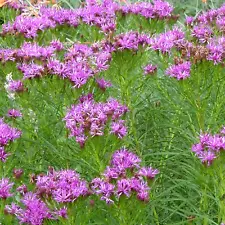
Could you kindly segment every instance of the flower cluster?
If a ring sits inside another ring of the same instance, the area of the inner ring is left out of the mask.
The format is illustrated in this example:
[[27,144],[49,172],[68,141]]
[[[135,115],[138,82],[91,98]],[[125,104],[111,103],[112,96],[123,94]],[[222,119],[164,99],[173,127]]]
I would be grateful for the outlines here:
[[38,195],[32,192],[27,192],[20,201],[23,205],[23,207],[21,207],[13,202],[11,205],[6,205],[5,209],[5,213],[10,214],[16,216],[20,223],[25,223],[31,225],[42,225],[45,220],[47,219],[52,220],[56,220],[60,217],[61,217],[65,218],[67,213],[65,208],[63,208],[58,210],[54,210],[54,211],[50,210],[46,203],[39,198]]
[[52,57],[55,56],[55,52],[62,50],[64,48],[62,43],[61,42],[57,40],[53,40],[50,44],[49,46],[39,46],[37,43],[25,42],[23,44],[19,49],[0,49],[0,59],[2,63],[4,63],[8,61],[15,61],[19,62],[23,61],[25,62],[36,59],[43,61]]
[[115,36],[114,41],[114,46],[115,50],[121,51],[127,49],[132,50],[136,50],[137,52],[139,45],[140,45],[144,46],[149,44],[150,42],[150,36],[145,34],[140,34],[137,32],[132,31],[130,32],[129,32]]
[[86,181],[82,180],[79,175],[78,173],[77,173],[73,170],[68,170],[54,171],[55,170],[51,171],[46,175],[41,175],[37,176],[36,183],[36,191],[38,195],[50,197],[51,196],[56,202],[61,203],[74,202],[77,198],[88,195],[89,194],[88,187]]
[[185,79],[189,77],[190,75],[191,63],[189,62],[183,62],[183,63],[175,65],[170,66],[166,71],[166,74],[177,79],[178,80]]
[[101,136],[104,134],[104,130],[107,124],[107,121],[112,120],[111,127],[111,133],[116,134],[119,138],[123,138],[127,134],[127,130],[124,124],[126,122],[120,118],[128,111],[126,106],[121,104],[116,100],[111,98],[105,103],[96,103],[93,98],[94,97],[90,94],[80,98],[80,103],[71,107],[67,113],[64,119],[66,122],[66,126],[70,131],[70,136],[75,136],[78,143],[83,147],[89,135],[93,137],[96,136]]
[[157,35],[154,37],[150,39],[150,48],[156,51],[159,51],[163,53],[163,54],[167,53],[171,53],[171,49],[176,46],[179,42],[184,40],[185,36],[185,33],[180,29],[176,27],[175,28],[164,33]]
[[3,119],[0,119],[0,160],[4,162],[6,161],[8,155],[10,155],[5,152],[4,148],[8,143],[13,141],[21,136],[22,132],[19,130],[10,126],[3,121]]
[[92,26],[94,25],[98,27],[106,34],[113,32],[116,28],[116,13],[121,12],[124,14],[131,14],[143,16],[146,18],[161,18],[159,19],[171,18],[172,14],[173,8],[169,3],[161,0],[154,0],[152,4],[147,2],[131,4],[123,6],[117,3],[112,0],[104,0],[101,2],[94,0],[88,0],[83,8],[75,9],[73,10],[69,9],[64,9],[48,8],[43,6],[36,9],[31,15],[24,13],[16,17],[15,21],[11,23],[4,24],[2,28],[2,35],[11,34],[15,34],[19,33],[23,35],[27,38],[35,38],[38,34],[39,31],[43,31],[50,28],[54,28],[59,25],[70,25],[68,26],[76,27],[82,22]]
[[203,134],[201,134],[199,139],[200,139],[199,143],[195,144],[192,146],[192,150],[195,154],[201,161],[202,163],[208,165],[206,166],[210,166],[213,162],[218,156],[220,151],[225,150],[225,139],[224,135],[225,133],[225,129],[223,128],[219,134],[212,135],[207,133]]
[[152,19],[155,18],[161,18],[159,19],[167,18],[171,17],[173,9],[173,8],[168,2],[160,0],[154,0],[153,3],[147,2],[137,2],[133,4],[126,5],[121,7],[121,11],[126,14],[129,13],[130,13],[143,16],[143,17]]
[[149,202],[149,191],[150,189],[147,180],[153,180],[159,172],[158,170],[151,167],[140,167],[141,159],[134,153],[130,152],[126,149],[120,149],[115,152],[112,157],[111,161],[111,165],[107,167],[107,168],[101,177],[93,179],[91,183],[91,187],[94,194],[101,196],[101,200],[104,200],[108,204],[114,203],[114,201],[119,199],[123,194],[129,199],[133,193],[136,193],[138,199],[142,201]]

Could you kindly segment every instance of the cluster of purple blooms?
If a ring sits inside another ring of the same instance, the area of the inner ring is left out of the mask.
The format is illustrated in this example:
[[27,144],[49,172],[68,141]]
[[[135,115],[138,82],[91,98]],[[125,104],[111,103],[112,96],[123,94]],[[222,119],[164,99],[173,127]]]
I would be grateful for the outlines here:
[[62,209],[51,210],[43,200],[35,193],[31,192],[26,192],[23,196],[20,201],[23,206],[24,207],[22,207],[17,204],[13,203],[10,205],[6,205],[5,209],[5,213],[8,214],[16,216],[20,223],[22,224],[37,225],[41,225],[43,224],[45,220],[57,220],[61,217],[62,218],[67,218],[67,211],[66,207],[60,208]]
[[116,13],[120,12],[124,14],[133,14],[143,16],[146,18],[158,18],[162,19],[169,18],[172,16],[173,7],[169,3],[162,0],[153,0],[153,3],[147,3],[147,2],[124,5],[120,5],[112,0],[103,0],[99,2],[95,0],[87,0],[85,6],[74,10],[68,9],[61,9],[42,7],[36,12],[37,16],[28,16],[22,13],[21,15],[17,16],[13,23],[8,23],[3,25],[2,35],[9,34],[7,33],[14,34],[19,33],[24,35],[27,38],[35,38],[38,34],[39,31],[43,31],[50,28],[54,28],[58,25],[68,25],[74,27],[76,27],[82,22],[92,26],[94,25],[98,27],[106,34],[112,32],[116,29]]
[[137,51],[139,47],[139,45],[143,46],[147,46],[150,42],[150,36],[144,33],[140,34],[138,32],[134,31],[130,31],[130,32],[125,33],[115,36],[113,46],[114,44],[114,49],[118,51],[122,51],[126,49]]
[[199,25],[197,25],[193,27],[192,32],[192,36],[196,38],[197,38],[200,43],[206,43],[208,40],[213,34],[213,33],[212,29],[208,26],[201,24]]
[[120,118],[129,110],[126,106],[121,104],[116,100],[111,98],[105,103],[100,103],[102,102],[97,103],[94,101],[93,96],[90,94],[80,98],[80,103],[71,107],[68,111],[64,119],[66,122],[66,126],[70,131],[70,137],[76,137],[76,142],[80,144],[81,147],[83,147],[89,135],[92,137],[97,136],[101,136],[104,134],[104,130],[106,126],[108,121],[111,120],[111,133],[116,135],[117,137],[122,138],[127,134],[127,129],[125,125],[125,121]]
[[224,51],[225,45],[225,39],[224,37],[221,37],[217,38],[211,38],[206,46],[206,48],[209,50],[207,60],[212,61],[216,64],[221,63],[225,57],[225,49]]
[[60,203],[64,203],[73,202],[80,197],[85,196],[89,194],[87,182],[81,179],[79,174],[77,173],[73,170],[68,170],[54,171],[48,171],[50,172],[46,175],[41,175],[37,176],[36,183],[36,190],[37,194],[43,196],[52,197],[56,202]]
[[159,51],[163,53],[163,54],[167,53],[170,54],[173,47],[176,47],[176,45],[185,39],[185,33],[179,28],[177,27],[173,28],[173,29],[155,36],[150,39],[150,48],[155,51]]
[[118,199],[123,195],[130,199],[132,194],[136,193],[138,199],[145,202],[149,202],[149,192],[150,188],[148,184],[148,180],[153,180],[159,172],[158,170],[151,167],[140,167],[141,159],[134,153],[130,152],[126,149],[120,149],[115,152],[112,157],[110,165],[106,169],[102,176],[98,178],[93,179],[91,183],[91,188],[94,193],[102,197],[100,199],[106,201],[107,204],[111,204]]
[[201,134],[199,139],[200,139],[199,143],[195,144],[192,146],[192,150],[195,154],[201,161],[204,164],[208,166],[210,166],[213,162],[219,155],[220,151],[221,151],[225,150],[225,128],[223,128],[219,134],[212,135],[208,133],[202,134]]
[[[6,205],[5,210],[5,214],[10,214],[16,216],[20,223],[24,223],[32,225],[42,225],[46,219],[49,220],[56,220],[60,218],[67,218],[67,207],[65,206],[59,209],[51,209],[48,203],[51,198],[62,205],[62,203],[66,203],[73,202],[80,197],[84,197],[90,194],[87,182],[81,179],[78,173],[73,170],[67,170],[55,171],[51,167],[47,175],[41,174],[35,178],[35,192],[29,192],[27,187],[24,183],[16,189],[21,195],[20,204],[12,202],[11,205]],[[3,178],[0,182],[0,199],[6,199],[13,196],[12,192],[12,188],[14,184],[10,182],[8,178]],[[20,178],[24,171],[20,169],[15,169],[13,172],[16,179]],[[19,205],[23,205],[22,207]]]
[[125,14],[129,13],[130,14],[140,15],[146,18],[151,18],[149,19],[157,18],[164,19],[168,17],[171,17],[172,15],[173,8],[168,2],[160,0],[154,0],[153,3],[147,2],[137,2],[133,4],[129,4],[121,7],[121,11]]
[[[34,176],[35,187],[33,192],[29,191],[25,184],[20,185],[16,190],[20,195],[20,203],[13,202],[9,205],[5,205],[5,213],[16,216],[20,223],[24,223],[32,225],[42,225],[45,220],[57,220],[61,217],[66,219],[68,217],[66,204],[74,202],[79,198],[96,195],[101,196],[101,200],[103,200],[110,204],[117,200],[123,195],[127,196],[127,198],[131,197],[132,193],[136,193],[138,199],[145,202],[149,202],[149,181],[154,179],[159,172],[158,170],[151,167],[140,167],[141,160],[137,155],[125,149],[120,149],[115,152],[112,157],[110,166],[108,166],[104,173],[102,178],[95,178],[88,184],[85,180],[81,179],[79,174],[73,170],[64,170],[56,171],[52,168],[49,168],[48,174],[41,174],[37,176]],[[0,181],[0,199],[6,199],[13,196],[12,189],[14,185],[8,178],[2,178]],[[59,209],[54,209],[50,208],[48,203],[53,200],[63,207]],[[13,173],[15,178],[19,179],[23,173],[23,170],[19,169],[14,169]]]
[[190,76],[191,64],[191,63],[187,61],[188,62],[185,62],[175,65],[170,66],[166,71],[166,74],[177,79],[178,80],[182,80],[188,78]]
[[9,154],[5,152],[5,146],[6,146],[10,143],[8,142],[13,142],[13,141],[21,136],[22,132],[19,130],[10,126],[3,121],[3,119],[0,119],[0,160],[4,163],[9,155]]
[[[83,44],[74,44],[71,48],[66,51],[65,56],[65,60],[61,62],[61,61],[57,59],[55,53],[64,49],[62,43],[56,40],[55,40],[50,43],[50,45],[45,47],[39,46],[35,43],[26,42],[22,45],[20,49],[4,49],[0,50],[0,59],[2,63],[9,61],[17,61],[17,67],[23,74],[23,79],[31,79],[39,77],[48,74],[56,75],[61,78],[67,79],[71,82],[73,86],[79,88],[85,84],[88,80],[96,74],[100,72],[108,69],[111,58],[111,52],[113,51],[107,43],[96,43],[91,46]],[[16,81],[12,80],[8,84],[8,90],[13,92],[18,91],[16,92],[24,91],[24,86],[21,80]],[[97,79],[96,82],[100,88],[104,89],[112,85],[110,83],[102,79]]]

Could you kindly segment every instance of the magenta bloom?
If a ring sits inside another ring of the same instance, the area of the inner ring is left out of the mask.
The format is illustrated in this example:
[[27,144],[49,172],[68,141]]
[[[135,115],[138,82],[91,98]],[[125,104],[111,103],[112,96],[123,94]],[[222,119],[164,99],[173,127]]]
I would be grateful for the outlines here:
[[113,155],[112,157],[111,164],[114,167],[118,169],[118,171],[122,171],[121,172],[129,168],[139,168],[140,166],[141,159],[135,154],[131,152],[127,151],[128,150],[124,148],[124,149],[117,150]]
[[5,210],[10,214],[15,215],[18,219],[21,224],[24,223],[32,225],[42,225],[45,219],[53,219],[52,214],[50,210],[44,202],[40,199],[38,197],[35,193],[29,192],[22,197],[21,203],[23,203],[24,207],[22,208],[14,203],[12,203],[11,207],[10,205],[6,206]]
[[166,71],[166,74],[177,79],[178,80],[186,79],[186,78],[190,77],[191,63],[189,62],[184,62],[184,63],[176,65],[173,65],[169,67]]
[[124,179],[120,179],[122,180],[118,180],[117,183],[117,194],[119,198],[122,194],[123,194],[127,196],[128,197],[130,197],[131,193],[131,189],[130,180]]
[[150,45],[153,50],[162,52],[163,54],[168,53],[170,53],[173,47],[177,45],[176,44],[184,40],[185,36],[185,33],[181,30],[178,28],[176,27],[172,30],[170,30],[164,33],[162,33],[150,39]]
[[42,76],[42,75],[44,72],[44,67],[42,65],[36,64],[32,62],[28,64],[24,63],[20,65],[18,65],[18,68],[24,75],[23,79],[31,79]]
[[18,186],[16,190],[21,194],[23,195],[28,192],[28,189],[26,185],[24,184],[20,185],[19,188]]
[[213,162],[219,155],[219,152],[225,150],[225,136],[223,135],[224,129],[224,127],[223,127],[219,134],[212,135],[208,133],[202,134],[200,134],[199,141],[199,143],[197,143],[192,146],[192,150],[195,154],[201,161],[202,163],[208,165],[206,166],[210,166]]
[[159,170],[155,169],[154,169],[151,167],[144,167],[140,169],[137,174],[140,176],[143,176],[149,178],[147,179],[151,179],[155,178],[156,175],[159,174]]
[[157,70],[157,66],[150,64],[149,64],[145,66],[144,69],[144,73],[145,75],[149,75],[154,74]]
[[13,171],[13,174],[16,179],[18,179],[23,175],[24,171],[21,169],[16,169],[16,167]]
[[11,110],[8,110],[7,116],[10,117],[14,118],[21,117],[22,117],[22,113],[18,110],[14,109],[9,109]]
[[100,78],[102,79],[97,79],[96,82],[98,85],[98,87],[104,91],[107,90],[105,89],[112,86],[112,83],[108,81],[104,80],[106,79]]
[[2,146],[6,145],[11,141],[13,141],[21,136],[22,132],[19,130],[15,128],[10,127],[9,125],[3,122],[3,119],[0,119],[0,146]]
[[59,209],[54,211],[54,214],[58,217],[64,218],[67,219],[68,218],[67,209],[65,206]]
[[56,201],[60,203],[72,202],[76,200],[78,198],[82,196],[86,196],[88,194],[88,190],[86,181],[82,180],[79,175],[79,174],[72,170],[63,170],[59,171],[53,171],[47,175],[38,176],[37,179],[36,185],[37,191],[40,195],[45,195],[50,196]]
[[9,82],[8,85],[8,90],[12,92],[20,92],[24,91],[24,87],[23,83],[19,80],[17,81],[13,80]]
[[153,179],[159,172],[158,170],[151,167],[146,167],[140,168],[140,163],[141,161],[136,154],[130,152],[125,149],[122,149],[117,151],[113,154],[111,162],[111,166],[107,166],[106,171],[102,174],[102,178],[100,177],[93,179],[91,183],[91,188],[94,194],[101,196],[100,200],[104,200],[108,204],[113,204],[115,200],[119,200],[119,199],[123,194],[128,198],[134,193],[136,193],[137,198],[142,201],[147,202],[149,201],[149,192],[150,188],[148,185],[147,179]]
[[194,20],[194,18],[190,16],[187,16],[185,20],[185,23],[190,26],[193,24]]
[[7,159],[10,154],[6,153],[4,149],[4,147],[0,147],[0,159],[2,162],[6,162]]
[[13,187],[14,183],[10,183],[9,179],[7,178],[2,178],[0,181],[0,199],[3,198],[1,199],[6,199],[12,196],[14,195],[10,192],[12,187]]
[[117,137],[118,135],[118,138],[122,139],[123,137],[127,135],[127,129],[125,125],[124,126],[125,122],[124,120],[120,120],[116,122],[113,122],[111,125],[111,133],[116,135]]
[[192,36],[197,38],[198,39],[200,43],[204,43],[211,37],[213,33],[212,29],[208,26],[201,24],[200,25],[194,26],[192,32]]
[[121,105],[118,101],[114,99],[110,99],[105,103],[100,102],[98,103],[95,102],[92,95],[87,95],[89,96],[84,96],[80,98],[80,103],[76,105],[73,105],[69,111],[64,119],[66,122],[66,126],[70,131],[70,136],[76,137],[76,141],[83,147],[88,137],[88,134],[93,137],[96,136],[100,136],[104,135],[104,130],[109,119],[113,120],[112,121],[111,128],[112,128],[111,132],[121,138],[127,133],[123,120],[119,120],[127,111],[127,106]]

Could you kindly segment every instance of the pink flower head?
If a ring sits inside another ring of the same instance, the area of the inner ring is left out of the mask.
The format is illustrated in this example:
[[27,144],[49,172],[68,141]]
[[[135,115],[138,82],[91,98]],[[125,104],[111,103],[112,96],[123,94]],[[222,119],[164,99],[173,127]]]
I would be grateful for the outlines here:
[[105,89],[112,86],[111,82],[104,80],[106,79],[100,78],[102,79],[97,79],[96,81],[98,85],[98,87],[104,91],[107,90]]
[[14,118],[21,117],[22,117],[22,113],[18,110],[14,109],[9,109],[11,110],[8,110],[7,116],[10,117]]
[[20,92],[24,91],[24,83],[23,85],[22,81],[18,80],[19,81],[11,80],[13,81],[9,81],[8,86],[8,90],[12,92]]
[[140,176],[147,177],[149,179],[151,179],[155,178],[156,175],[159,174],[159,170],[158,169],[154,169],[151,167],[142,167],[138,172],[137,174]]
[[150,64],[149,64],[145,66],[144,69],[144,73],[145,75],[149,75],[154,74],[157,70],[157,66]]
[[7,159],[10,154],[5,152],[4,147],[0,147],[0,159],[2,162],[6,162]]
[[5,199],[10,197],[14,195],[10,192],[12,187],[13,187],[14,183],[10,183],[9,179],[7,178],[2,178],[0,181],[0,198]]
[[177,79],[178,80],[182,80],[187,78],[190,77],[191,63],[189,62],[185,62],[177,65],[173,65],[171,66],[166,70],[166,74]]

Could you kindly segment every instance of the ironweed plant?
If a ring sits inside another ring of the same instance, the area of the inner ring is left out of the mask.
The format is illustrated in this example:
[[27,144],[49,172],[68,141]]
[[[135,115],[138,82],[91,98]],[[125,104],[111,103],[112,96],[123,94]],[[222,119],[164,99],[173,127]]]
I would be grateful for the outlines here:
[[200,13],[194,17],[187,16],[184,25],[179,21],[172,5],[162,0],[132,3],[109,0],[88,0],[76,8],[64,8],[57,4],[32,4],[28,2],[11,0],[6,2],[0,10],[0,17],[3,22],[0,35],[1,46],[0,53],[0,104],[0,223],[5,225],[12,224],[28,224],[32,225],[53,224],[191,224],[223,224],[225,220],[225,207],[224,158],[225,140],[224,121],[225,115],[223,94],[225,90],[224,72],[225,46],[225,5]]

